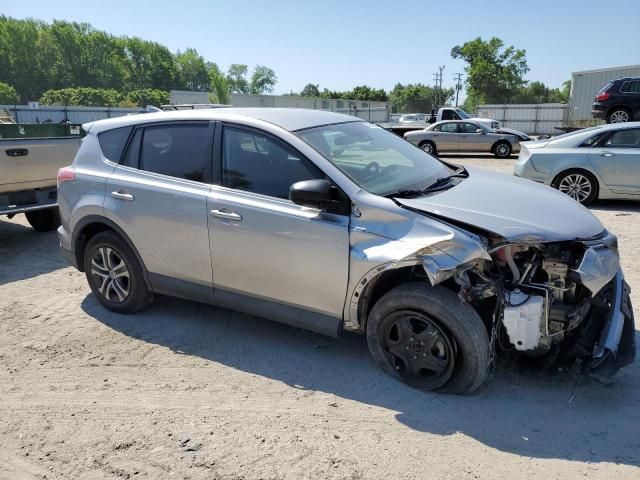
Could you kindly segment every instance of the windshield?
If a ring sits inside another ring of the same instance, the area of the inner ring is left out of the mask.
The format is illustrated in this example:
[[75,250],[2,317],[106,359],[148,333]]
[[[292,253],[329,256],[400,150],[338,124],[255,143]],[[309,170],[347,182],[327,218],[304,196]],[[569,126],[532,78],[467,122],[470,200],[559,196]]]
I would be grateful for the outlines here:
[[440,177],[448,175],[454,172],[439,161],[403,139],[375,125],[364,122],[354,122],[319,127],[295,132],[299,137],[314,148],[363,189],[377,195],[386,195],[405,190],[421,190],[427,188]]
[[466,119],[471,118],[471,117],[467,112],[462,109],[458,108],[455,108],[456,111],[461,118]]

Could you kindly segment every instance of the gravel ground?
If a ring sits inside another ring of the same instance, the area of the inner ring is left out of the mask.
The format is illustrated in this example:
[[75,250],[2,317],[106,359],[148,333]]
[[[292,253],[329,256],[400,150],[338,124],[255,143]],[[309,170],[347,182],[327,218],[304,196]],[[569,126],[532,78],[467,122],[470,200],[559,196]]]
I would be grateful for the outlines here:
[[[349,335],[336,340],[240,314],[180,300],[160,298],[148,309],[134,317],[111,314],[94,301],[83,275],[67,266],[58,254],[55,234],[36,234],[21,216],[0,222],[0,479],[118,478],[241,479],[575,479],[640,479],[640,362],[621,371],[611,387],[561,372],[552,374],[501,366],[492,381],[470,398],[419,393],[387,377],[372,364],[363,338]],[[620,240],[622,260],[636,305],[640,305],[640,275],[633,263],[640,257],[640,204],[625,202],[598,203],[591,209]],[[510,173],[514,160],[449,158],[455,162],[477,165]]]

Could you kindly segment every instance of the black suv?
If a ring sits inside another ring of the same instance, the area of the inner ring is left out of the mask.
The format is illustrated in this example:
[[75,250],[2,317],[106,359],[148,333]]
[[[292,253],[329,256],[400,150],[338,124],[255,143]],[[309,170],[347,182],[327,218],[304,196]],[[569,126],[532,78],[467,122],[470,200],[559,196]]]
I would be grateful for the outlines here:
[[592,105],[592,116],[595,118],[605,119],[607,123],[623,123],[636,120],[640,120],[640,77],[631,78],[627,77],[611,81],[602,88],[597,94],[594,102]]

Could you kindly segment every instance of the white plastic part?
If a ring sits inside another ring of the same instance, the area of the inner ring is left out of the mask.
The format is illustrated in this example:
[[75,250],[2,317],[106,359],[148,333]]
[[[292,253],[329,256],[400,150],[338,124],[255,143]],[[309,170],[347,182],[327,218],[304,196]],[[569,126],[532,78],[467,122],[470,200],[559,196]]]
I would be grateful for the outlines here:
[[505,307],[502,321],[507,331],[509,339],[516,349],[520,351],[532,350],[538,346],[539,340],[541,333],[541,325],[543,317],[544,301],[543,296],[529,295],[517,290],[508,293],[509,305]]

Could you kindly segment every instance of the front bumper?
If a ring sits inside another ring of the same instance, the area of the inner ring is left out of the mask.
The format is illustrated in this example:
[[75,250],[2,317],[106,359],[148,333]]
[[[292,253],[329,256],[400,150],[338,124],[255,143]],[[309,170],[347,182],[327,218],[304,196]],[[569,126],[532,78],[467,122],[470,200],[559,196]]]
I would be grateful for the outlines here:
[[592,315],[596,315],[601,318],[592,318],[592,324],[603,325],[598,335],[595,339],[590,359],[586,365],[588,372],[602,381],[607,381],[621,368],[633,362],[636,356],[635,331],[634,313],[630,299],[630,288],[624,280],[623,272],[620,268],[613,279],[593,300],[594,305]]

